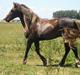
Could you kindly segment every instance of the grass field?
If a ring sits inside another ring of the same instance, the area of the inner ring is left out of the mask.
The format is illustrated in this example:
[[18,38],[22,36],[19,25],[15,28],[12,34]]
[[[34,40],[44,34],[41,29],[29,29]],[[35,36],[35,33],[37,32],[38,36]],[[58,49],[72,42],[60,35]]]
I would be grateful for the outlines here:
[[[46,67],[42,66],[42,63],[40,59],[36,53],[35,52],[34,44],[33,44],[31,49],[29,53],[28,60],[27,64],[25,65],[22,64],[22,61],[23,59],[26,46],[26,41],[27,41],[24,36],[23,29],[20,23],[0,23],[0,75],[80,75],[80,68],[75,68],[75,61],[73,52],[71,50],[66,60],[66,63],[64,64],[69,64],[64,66],[66,67],[58,67],[57,65],[60,61],[64,54],[64,52],[63,39],[61,37],[53,40],[45,41],[39,43],[41,43],[40,48],[41,46],[41,52],[46,58],[48,62],[49,63],[47,64],[52,66],[48,66]],[[79,50],[79,55],[80,53],[80,40],[77,41],[77,46]]]

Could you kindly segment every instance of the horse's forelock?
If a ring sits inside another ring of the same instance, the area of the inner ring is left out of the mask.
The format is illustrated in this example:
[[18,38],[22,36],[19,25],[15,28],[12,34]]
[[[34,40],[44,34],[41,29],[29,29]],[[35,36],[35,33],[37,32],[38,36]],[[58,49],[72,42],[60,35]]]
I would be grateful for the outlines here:
[[15,3],[13,3],[14,7],[15,8],[20,8],[21,4],[13,2]]

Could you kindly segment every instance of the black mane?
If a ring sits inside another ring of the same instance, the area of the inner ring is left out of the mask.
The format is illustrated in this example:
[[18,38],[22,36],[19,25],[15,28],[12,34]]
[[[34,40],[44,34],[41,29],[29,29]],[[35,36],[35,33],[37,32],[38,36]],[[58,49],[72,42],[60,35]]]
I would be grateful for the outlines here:
[[22,4],[20,5],[22,6],[29,9],[26,5]]

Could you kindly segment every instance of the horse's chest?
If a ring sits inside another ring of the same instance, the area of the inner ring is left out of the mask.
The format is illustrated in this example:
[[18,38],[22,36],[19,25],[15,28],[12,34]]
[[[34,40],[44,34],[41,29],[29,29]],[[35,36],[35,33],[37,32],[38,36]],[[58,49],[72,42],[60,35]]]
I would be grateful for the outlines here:
[[48,30],[49,28],[53,29],[54,26],[49,23],[44,23],[46,24],[42,23],[43,24],[37,23],[37,27],[38,33],[39,35],[45,32],[46,30],[47,32],[46,33],[50,32]]

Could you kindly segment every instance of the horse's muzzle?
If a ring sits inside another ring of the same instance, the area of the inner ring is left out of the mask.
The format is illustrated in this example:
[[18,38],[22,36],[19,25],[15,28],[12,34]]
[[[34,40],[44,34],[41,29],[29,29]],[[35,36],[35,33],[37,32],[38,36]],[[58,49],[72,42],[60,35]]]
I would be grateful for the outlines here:
[[7,22],[8,22],[10,21],[6,18],[2,19]]

